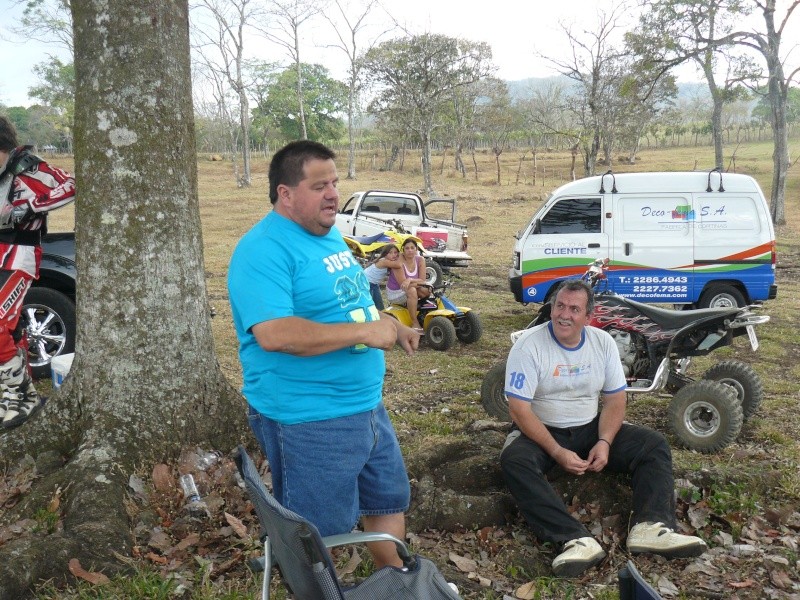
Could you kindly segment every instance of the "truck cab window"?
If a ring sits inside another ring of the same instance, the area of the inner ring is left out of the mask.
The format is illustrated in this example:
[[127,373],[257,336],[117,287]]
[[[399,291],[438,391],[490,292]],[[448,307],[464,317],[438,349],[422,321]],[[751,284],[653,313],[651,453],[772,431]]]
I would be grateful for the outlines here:
[[602,222],[601,217],[602,204],[600,198],[569,198],[560,201],[553,205],[547,213],[541,220],[538,233],[543,234],[588,233],[601,233]]
[[345,203],[344,207],[339,211],[344,214],[352,215],[353,211],[356,204],[356,199],[354,195]]

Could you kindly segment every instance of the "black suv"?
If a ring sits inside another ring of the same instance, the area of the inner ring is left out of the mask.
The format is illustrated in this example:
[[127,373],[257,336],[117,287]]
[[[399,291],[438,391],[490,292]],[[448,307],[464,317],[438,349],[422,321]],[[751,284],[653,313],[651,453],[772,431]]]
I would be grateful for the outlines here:
[[67,233],[49,233],[42,238],[42,256],[39,279],[34,281],[26,296],[21,316],[21,322],[27,333],[29,348],[29,361],[35,378],[50,377],[50,362],[54,356],[74,352],[76,325],[75,297],[76,293],[75,239],[74,232]]

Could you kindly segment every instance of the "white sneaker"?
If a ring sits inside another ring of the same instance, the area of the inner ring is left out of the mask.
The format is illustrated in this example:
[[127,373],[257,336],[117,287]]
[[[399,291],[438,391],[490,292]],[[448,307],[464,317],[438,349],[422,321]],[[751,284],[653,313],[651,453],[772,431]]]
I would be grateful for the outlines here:
[[700,555],[707,550],[707,544],[700,538],[676,533],[661,522],[643,522],[635,525],[629,532],[627,540],[627,548],[632,553],[652,553],[672,558],[686,558]]
[[459,594],[459,590],[456,584],[452,582],[448,582],[448,586],[457,594]]
[[5,408],[3,417],[0,423],[3,429],[9,429],[17,427],[26,421],[43,407],[46,399],[38,395],[38,393],[30,380],[27,380],[25,390],[14,393],[7,390],[2,393],[2,402]]
[[579,575],[589,568],[600,562],[607,554],[593,537],[584,537],[567,541],[561,553],[553,561],[552,566],[554,573],[560,577],[575,577]]
[[10,397],[6,397],[5,393],[0,394],[0,423],[1,423],[10,405],[11,401],[12,401]]

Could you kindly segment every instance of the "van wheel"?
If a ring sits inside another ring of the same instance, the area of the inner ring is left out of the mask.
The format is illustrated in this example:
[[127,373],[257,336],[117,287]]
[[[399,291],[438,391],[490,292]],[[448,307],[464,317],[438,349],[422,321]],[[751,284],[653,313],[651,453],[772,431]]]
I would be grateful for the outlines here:
[[698,308],[722,308],[745,307],[747,304],[745,299],[741,292],[733,286],[721,284],[709,286],[701,295],[698,304]]
[[443,281],[443,268],[438,263],[431,259],[426,259],[426,283],[435,288],[440,287]]

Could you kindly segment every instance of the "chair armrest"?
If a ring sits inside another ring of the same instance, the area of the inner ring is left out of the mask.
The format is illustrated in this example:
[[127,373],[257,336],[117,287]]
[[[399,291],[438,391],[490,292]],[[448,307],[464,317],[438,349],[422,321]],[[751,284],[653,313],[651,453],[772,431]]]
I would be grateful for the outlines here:
[[386,541],[394,543],[397,549],[398,554],[405,565],[413,564],[414,559],[405,542],[387,533],[373,532],[350,532],[352,533],[334,535],[325,537],[322,540],[327,549],[339,546],[365,543],[370,542],[382,542]]

